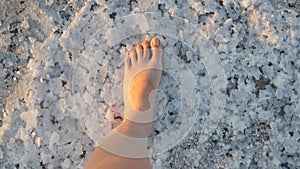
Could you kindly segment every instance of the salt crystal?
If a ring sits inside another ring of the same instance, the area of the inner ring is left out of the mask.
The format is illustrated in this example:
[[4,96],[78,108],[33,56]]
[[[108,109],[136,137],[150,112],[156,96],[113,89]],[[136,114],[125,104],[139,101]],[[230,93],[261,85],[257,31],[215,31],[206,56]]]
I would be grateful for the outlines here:
[[36,42],[37,39],[34,37],[29,37],[30,42],[32,43]]
[[0,148],[0,159],[3,159],[3,151],[1,147]]
[[37,134],[34,132],[32,132],[31,135],[33,137]]
[[66,101],[63,99],[61,99],[57,101],[55,105],[58,111],[64,113],[66,112],[65,107],[66,109]]
[[38,137],[35,139],[35,143],[38,149],[39,147],[40,149],[41,143],[41,139],[42,138]]
[[248,8],[251,4],[252,3],[251,0],[243,0],[242,3],[241,3],[244,8]]
[[29,27],[29,25],[27,19],[28,18],[24,18],[22,24],[21,22],[21,26],[25,28],[26,29],[30,28]]
[[92,104],[94,99],[94,98],[90,93],[86,91],[83,96],[84,102],[86,102],[88,104]]
[[47,6],[51,6],[53,4],[53,0],[46,0],[46,4]]
[[71,160],[67,158],[65,159],[64,160],[62,164],[62,167],[65,168],[69,168],[71,164]]
[[55,132],[53,132],[50,138],[49,143],[51,145],[57,144],[60,138],[59,134]]
[[25,121],[26,123],[26,128],[28,129],[35,128],[37,125],[37,119],[38,111],[34,110],[29,112],[28,111],[22,112],[21,115],[21,119]]

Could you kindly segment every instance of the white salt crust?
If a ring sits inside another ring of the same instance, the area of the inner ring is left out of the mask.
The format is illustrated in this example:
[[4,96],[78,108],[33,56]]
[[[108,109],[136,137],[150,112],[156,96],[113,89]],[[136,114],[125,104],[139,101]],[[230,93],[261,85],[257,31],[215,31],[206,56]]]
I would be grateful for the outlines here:
[[[123,59],[131,48],[143,40],[156,36],[161,37],[163,48],[163,66],[164,72],[160,86],[160,92],[157,102],[158,117],[151,141],[151,162],[154,168],[298,168],[299,164],[300,115],[299,90],[300,69],[299,50],[299,12],[290,1],[275,1],[249,0],[199,1],[189,0],[184,2],[167,0],[135,2],[94,0],[88,1],[75,0],[58,2],[51,0],[19,3],[0,2],[0,26],[1,30],[0,41],[1,101],[0,151],[0,167],[8,168],[83,168],[86,162],[94,149],[111,129],[110,124],[116,111],[123,113],[122,90],[123,68]],[[169,139],[164,141],[162,135]]]

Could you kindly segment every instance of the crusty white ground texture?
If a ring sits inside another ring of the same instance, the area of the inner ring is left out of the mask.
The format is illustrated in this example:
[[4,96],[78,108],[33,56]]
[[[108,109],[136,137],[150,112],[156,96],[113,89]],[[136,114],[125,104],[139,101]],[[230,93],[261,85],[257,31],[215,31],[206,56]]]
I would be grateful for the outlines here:
[[163,77],[160,85],[156,111],[159,116],[155,121],[155,127],[149,145],[151,152],[151,163],[155,169],[226,168],[300,168],[300,86],[300,31],[299,1],[291,0],[187,0],[183,1],[175,0],[124,1],[120,0],[32,0],[28,1],[18,0],[3,1],[0,4],[0,147],[0,168],[83,168],[93,150],[111,129],[112,117],[117,111],[122,114],[123,108],[122,96],[123,60],[129,50],[144,39],[149,39],[154,36],[160,37],[163,45]]

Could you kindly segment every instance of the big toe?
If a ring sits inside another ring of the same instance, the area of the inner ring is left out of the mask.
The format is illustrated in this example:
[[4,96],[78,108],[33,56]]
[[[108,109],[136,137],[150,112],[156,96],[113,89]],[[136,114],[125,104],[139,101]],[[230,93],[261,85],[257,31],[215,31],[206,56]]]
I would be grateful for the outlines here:
[[151,49],[152,55],[152,59],[159,59],[157,58],[161,57],[162,53],[162,48],[159,38],[155,37],[153,39],[152,37],[151,44]]

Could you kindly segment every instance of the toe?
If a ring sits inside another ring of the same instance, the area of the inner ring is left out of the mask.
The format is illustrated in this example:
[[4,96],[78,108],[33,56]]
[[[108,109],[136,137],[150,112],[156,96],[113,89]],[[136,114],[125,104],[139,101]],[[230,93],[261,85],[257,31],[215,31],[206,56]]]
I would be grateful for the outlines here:
[[137,45],[136,48],[138,60],[140,60],[143,56],[143,46],[141,45]]
[[131,59],[128,55],[125,59],[125,69],[127,69],[131,67]]
[[137,60],[137,54],[136,50],[131,50],[130,54],[131,62],[132,64],[136,62]]
[[162,48],[159,38],[156,37],[151,40],[151,45],[152,59],[158,59],[156,58],[161,57],[162,52]]
[[145,40],[145,42],[144,40],[142,44],[143,48],[143,53],[144,51],[143,56],[149,58],[150,56],[149,41]]

